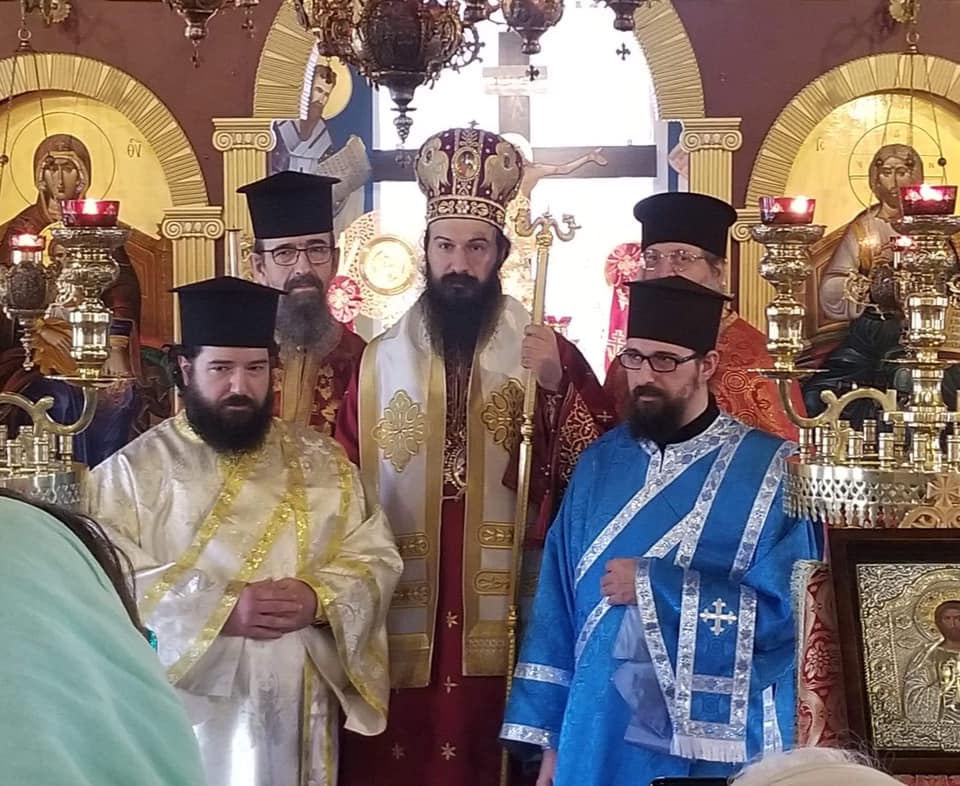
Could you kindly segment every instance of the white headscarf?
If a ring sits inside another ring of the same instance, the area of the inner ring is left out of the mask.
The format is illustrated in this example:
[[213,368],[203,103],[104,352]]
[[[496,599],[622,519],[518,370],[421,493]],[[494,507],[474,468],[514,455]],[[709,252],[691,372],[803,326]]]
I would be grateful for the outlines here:
[[899,781],[888,775],[862,763],[860,757],[847,751],[824,748],[801,748],[789,752],[770,755],[748,766],[732,782],[733,786],[835,786],[839,784],[846,786],[902,786]]

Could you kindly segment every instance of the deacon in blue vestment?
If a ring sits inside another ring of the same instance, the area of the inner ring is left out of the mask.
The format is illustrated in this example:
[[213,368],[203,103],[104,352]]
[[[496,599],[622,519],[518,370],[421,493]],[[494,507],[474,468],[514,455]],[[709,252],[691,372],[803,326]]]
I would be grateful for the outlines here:
[[797,561],[818,558],[819,546],[810,525],[787,518],[782,506],[782,476],[793,445],[721,414],[706,387],[717,366],[716,340],[725,297],[679,276],[632,284],[627,346],[621,355],[632,393],[630,420],[593,444],[582,456],[547,539],[538,589],[516,671],[501,737],[512,750],[527,754],[543,749],[538,786],[646,786],[654,777],[727,775],[757,754],[791,745],[794,725],[796,638],[790,578]]

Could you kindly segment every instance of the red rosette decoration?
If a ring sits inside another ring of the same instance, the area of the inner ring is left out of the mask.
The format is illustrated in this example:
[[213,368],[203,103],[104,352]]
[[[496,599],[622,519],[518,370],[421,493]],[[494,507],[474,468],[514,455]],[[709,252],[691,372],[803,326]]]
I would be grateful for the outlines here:
[[349,328],[353,328],[353,321],[360,312],[363,298],[361,288],[358,282],[349,276],[337,275],[332,280],[327,291],[327,298],[331,313],[336,320]]
[[643,268],[642,250],[640,243],[629,242],[618,245],[608,256],[605,265],[605,277],[608,284],[614,287],[619,287],[625,284],[639,279]]
[[567,337],[567,332],[572,319],[570,316],[560,316],[544,315],[544,325],[551,328],[565,337]]
[[629,300],[628,284],[641,278],[643,267],[642,249],[640,243],[628,242],[619,245],[607,256],[604,269],[606,281],[613,289],[608,329],[608,334],[604,365],[608,368],[624,345],[627,322],[627,312]]

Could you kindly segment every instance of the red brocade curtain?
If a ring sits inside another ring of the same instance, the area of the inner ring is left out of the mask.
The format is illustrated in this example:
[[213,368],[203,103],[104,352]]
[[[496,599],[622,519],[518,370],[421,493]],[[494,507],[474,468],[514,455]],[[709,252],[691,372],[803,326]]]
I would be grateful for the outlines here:
[[833,587],[829,567],[820,563],[811,563],[801,567],[797,585],[804,588],[801,609],[801,628],[798,685],[797,746],[834,746],[842,745],[847,726],[844,688]]
[[608,370],[614,359],[624,347],[627,324],[627,312],[629,300],[629,290],[627,284],[639,279],[643,268],[640,243],[621,243],[609,254],[605,263],[605,277],[608,284],[613,287],[605,356],[605,370]]

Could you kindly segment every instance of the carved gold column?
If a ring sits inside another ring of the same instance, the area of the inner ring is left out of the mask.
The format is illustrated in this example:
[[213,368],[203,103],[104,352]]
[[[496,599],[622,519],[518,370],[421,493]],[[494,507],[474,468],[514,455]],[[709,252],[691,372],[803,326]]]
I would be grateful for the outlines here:
[[[223,209],[218,206],[187,206],[167,209],[161,224],[161,234],[172,241],[174,269],[173,274],[173,286],[178,286],[213,277],[215,273],[215,260],[214,251],[215,241],[224,234]],[[179,317],[175,298],[175,340],[179,340]]]
[[[743,144],[740,129],[741,118],[696,118],[681,120],[683,129],[680,139],[680,146],[689,155],[688,184],[690,192],[705,194],[732,203],[733,168],[733,154]],[[725,285],[730,288],[730,270],[728,266],[725,272]],[[728,248],[727,258],[731,257]]]
[[738,281],[738,313],[748,322],[766,334],[767,327],[765,308],[774,296],[773,287],[760,276],[759,265],[764,250],[763,246],[752,238],[749,229],[750,225],[760,223],[759,210],[754,208],[742,208],[737,210],[738,220],[731,229],[731,237],[738,245],[739,252]]
[[689,154],[689,167],[688,182],[690,191],[709,195],[732,203],[733,165],[733,154],[743,144],[740,129],[741,118],[700,118],[682,120],[683,129],[680,140],[683,150]]
[[272,126],[272,120],[268,118],[214,118],[213,146],[223,154],[223,221],[227,230],[240,230],[241,234],[252,238],[252,229],[244,197],[236,193],[236,189],[246,184],[264,177],[267,173],[267,153],[273,149],[276,141]]

